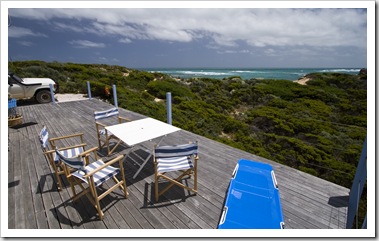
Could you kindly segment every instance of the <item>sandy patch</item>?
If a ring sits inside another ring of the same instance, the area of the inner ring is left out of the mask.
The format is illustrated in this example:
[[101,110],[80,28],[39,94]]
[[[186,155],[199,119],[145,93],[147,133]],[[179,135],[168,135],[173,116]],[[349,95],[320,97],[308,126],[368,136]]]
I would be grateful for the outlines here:
[[302,85],[306,85],[306,84],[310,79],[311,78],[304,77],[302,78],[301,78],[297,80],[293,81],[295,82]]
[[56,95],[55,93],[55,98],[56,98],[58,102],[63,102],[74,101],[85,100],[89,98],[83,96],[83,94],[61,94],[57,93]]

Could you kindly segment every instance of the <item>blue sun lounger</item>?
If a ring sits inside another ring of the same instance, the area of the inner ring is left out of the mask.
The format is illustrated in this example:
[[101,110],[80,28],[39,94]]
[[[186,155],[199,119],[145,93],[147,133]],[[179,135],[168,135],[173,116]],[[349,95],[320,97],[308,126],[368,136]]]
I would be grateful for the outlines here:
[[241,159],[238,162],[235,168],[230,182],[225,201],[223,211],[220,218],[218,229],[284,229],[284,222],[281,205],[279,192],[277,183],[273,169],[271,165],[254,161]]

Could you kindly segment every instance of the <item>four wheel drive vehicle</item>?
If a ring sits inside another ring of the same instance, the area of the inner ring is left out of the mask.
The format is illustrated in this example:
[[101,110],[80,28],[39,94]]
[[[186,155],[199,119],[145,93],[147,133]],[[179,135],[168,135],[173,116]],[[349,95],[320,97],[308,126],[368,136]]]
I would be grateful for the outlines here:
[[226,196],[223,211],[220,218],[218,229],[284,229],[284,222],[278,186],[272,166],[269,164],[248,160],[242,159],[238,161],[233,173]]
[[52,97],[50,91],[50,84],[54,85],[53,86],[53,91],[58,93],[58,87],[56,83],[52,79],[48,78],[21,78],[13,73],[8,73],[8,98],[25,99],[35,98],[38,103],[48,103],[52,101]]

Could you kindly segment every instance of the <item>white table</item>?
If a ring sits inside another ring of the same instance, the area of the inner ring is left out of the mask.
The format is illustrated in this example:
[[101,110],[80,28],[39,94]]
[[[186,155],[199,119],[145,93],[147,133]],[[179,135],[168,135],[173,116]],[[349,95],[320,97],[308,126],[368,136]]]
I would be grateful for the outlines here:
[[[171,125],[152,118],[147,118],[123,123],[105,127],[109,131],[127,145],[132,147],[128,153],[129,153],[135,145],[160,137],[164,137],[166,135],[180,130],[181,129]],[[134,180],[145,165],[151,156],[152,152],[150,154],[144,161],[140,166],[140,167],[133,177]],[[126,159],[127,155],[123,158]],[[160,142],[163,138],[160,139],[159,144]]]

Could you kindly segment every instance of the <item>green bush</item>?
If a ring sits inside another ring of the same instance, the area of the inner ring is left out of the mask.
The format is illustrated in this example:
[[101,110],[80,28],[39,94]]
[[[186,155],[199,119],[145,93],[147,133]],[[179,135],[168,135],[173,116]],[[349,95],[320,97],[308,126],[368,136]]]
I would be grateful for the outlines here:
[[171,95],[176,97],[182,97],[195,98],[195,96],[190,90],[188,87],[181,84],[173,80],[169,80],[165,79],[166,80],[159,80],[151,82],[147,84],[147,91],[152,95],[156,96],[161,99],[166,99],[166,93],[171,91]]

